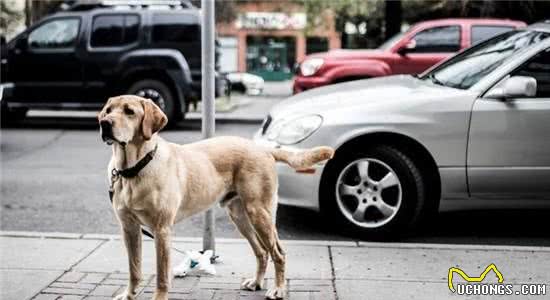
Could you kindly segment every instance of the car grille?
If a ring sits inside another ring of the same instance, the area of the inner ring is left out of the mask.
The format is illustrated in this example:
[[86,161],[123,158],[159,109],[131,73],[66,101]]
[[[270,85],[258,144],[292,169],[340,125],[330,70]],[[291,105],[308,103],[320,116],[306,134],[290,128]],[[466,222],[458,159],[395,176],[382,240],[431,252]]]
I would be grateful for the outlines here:
[[264,135],[269,127],[269,126],[272,121],[272,118],[269,114],[266,119],[264,121],[262,125],[261,130],[262,135]]

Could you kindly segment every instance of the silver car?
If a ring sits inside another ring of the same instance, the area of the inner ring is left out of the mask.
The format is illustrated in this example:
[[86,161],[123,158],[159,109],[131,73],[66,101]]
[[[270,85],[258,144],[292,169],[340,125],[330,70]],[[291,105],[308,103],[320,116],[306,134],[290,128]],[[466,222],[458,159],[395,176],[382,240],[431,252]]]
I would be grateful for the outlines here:
[[279,203],[322,211],[364,237],[387,237],[405,232],[426,220],[439,210],[461,208],[550,207],[550,22],[542,22],[524,29],[505,33],[466,50],[427,71],[419,77],[403,75],[356,81],[319,88],[291,97],[274,107],[255,137],[256,143],[295,150],[326,144],[336,149],[335,157],[326,164],[317,166],[313,174],[297,173],[283,165],[279,165]]

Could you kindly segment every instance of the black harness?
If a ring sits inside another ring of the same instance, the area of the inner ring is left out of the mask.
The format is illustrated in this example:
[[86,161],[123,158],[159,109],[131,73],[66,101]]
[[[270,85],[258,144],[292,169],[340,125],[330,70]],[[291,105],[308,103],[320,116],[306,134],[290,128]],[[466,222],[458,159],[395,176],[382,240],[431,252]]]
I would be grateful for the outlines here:
[[[109,197],[112,205],[114,193],[114,185],[121,177],[128,178],[132,178],[137,176],[142,169],[146,167],[153,158],[158,148],[158,143],[154,149],[149,152],[140,160],[132,167],[125,169],[117,170],[119,169],[113,168],[111,171],[111,183],[109,189]],[[154,235],[145,229],[143,227],[141,230],[143,234],[149,237],[154,239]]]

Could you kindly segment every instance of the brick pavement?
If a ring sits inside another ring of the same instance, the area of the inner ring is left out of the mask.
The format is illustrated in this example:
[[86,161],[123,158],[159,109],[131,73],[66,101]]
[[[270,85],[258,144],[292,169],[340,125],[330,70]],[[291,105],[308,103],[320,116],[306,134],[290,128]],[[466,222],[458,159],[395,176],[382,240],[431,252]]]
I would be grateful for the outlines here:
[[[128,278],[128,273],[103,273],[70,271],[64,274],[34,297],[35,300],[81,300],[86,299],[95,300],[102,300],[111,299],[124,291]],[[232,277],[198,276],[189,276],[184,278],[177,278],[173,280],[169,295],[169,299],[178,299],[201,300],[207,299],[216,300],[243,300],[264,299],[264,291],[245,291],[239,289],[241,279]],[[335,293],[332,280],[301,280],[287,280],[287,298],[294,299],[335,299]],[[151,299],[154,292],[155,280],[155,275],[145,275],[138,290],[138,299]],[[265,279],[264,287],[273,285],[272,279]]]

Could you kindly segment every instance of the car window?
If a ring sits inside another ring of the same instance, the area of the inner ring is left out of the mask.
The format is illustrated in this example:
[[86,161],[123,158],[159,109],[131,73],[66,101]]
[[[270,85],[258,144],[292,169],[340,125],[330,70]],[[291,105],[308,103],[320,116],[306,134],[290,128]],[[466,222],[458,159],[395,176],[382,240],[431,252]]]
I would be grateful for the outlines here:
[[535,78],[537,82],[537,90],[536,97],[541,98],[550,98],[550,48],[538,54],[523,65],[518,69],[512,73],[512,75],[525,76],[529,76]]
[[152,34],[153,42],[158,43],[171,43],[175,42],[179,43],[200,42],[200,30],[198,20],[195,20],[192,15],[180,14],[155,14],[153,18],[153,27]]
[[67,18],[63,19],[59,19],[53,20],[42,25],[33,30],[29,35],[28,39],[28,43],[31,48],[40,49],[49,49],[70,48],[75,46],[79,30],[80,20],[77,18]]
[[93,21],[90,45],[93,47],[115,47],[127,45],[136,42],[138,38],[139,22],[139,17],[136,15],[102,15],[94,17]]
[[514,27],[508,26],[483,25],[474,25],[471,29],[471,45],[479,44],[478,43],[491,38],[497,35],[514,29]]
[[462,89],[468,89],[513,57],[530,46],[536,44],[549,37],[549,33],[524,30],[512,31],[497,36],[489,40],[472,47],[457,55],[449,59],[429,72],[423,75],[422,79],[431,81],[437,84]]
[[460,50],[460,26],[443,26],[423,30],[416,34],[413,39],[416,43],[415,48],[407,52],[412,53],[430,53],[453,52]]

